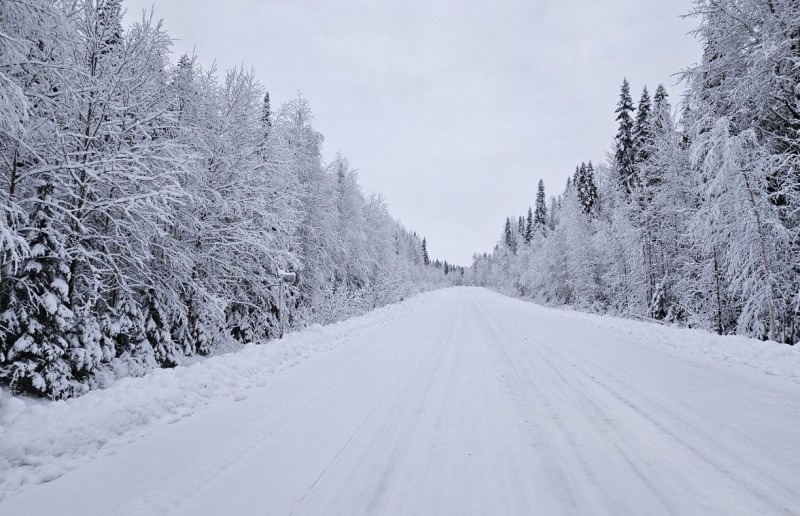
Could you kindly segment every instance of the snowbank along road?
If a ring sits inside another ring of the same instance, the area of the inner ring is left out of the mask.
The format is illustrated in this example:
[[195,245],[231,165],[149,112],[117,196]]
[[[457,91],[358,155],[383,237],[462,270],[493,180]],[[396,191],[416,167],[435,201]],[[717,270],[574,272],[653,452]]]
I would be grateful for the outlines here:
[[[67,452],[30,458],[46,434],[25,433],[26,427],[57,408],[26,409],[6,425],[0,475],[7,477],[0,514],[110,515],[115,514],[359,515],[376,514],[434,515],[597,514],[800,514],[800,386],[789,373],[771,377],[761,369],[680,348],[686,341],[716,339],[713,346],[725,348],[727,340],[706,334],[552,310],[479,289],[457,288],[427,294],[336,328],[302,332],[289,338],[295,348],[307,341],[336,343],[289,368],[247,369],[247,383],[237,378],[236,360],[246,360],[257,367],[267,345],[160,375],[178,375],[186,382],[210,371],[228,371],[233,388],[196,405],[177,394],[170,404],[191,406],[182,417],[146,419],[119,439],[101,437],[83,460],[65,459]],[[77,419],[130,402],[123,394],[136,389],[145,394],[156,377],[125,381],[58,409]],[[114,420],[85,428],[75,447],[114,426]],[[24,479],[15,473],[51,467],[57,473]],[[797,353],[787,351],[784,363],[798,365]],[[59,427],[51,429],[50,445],[60,439]],[[746,341],[752,347],[778,345]]]

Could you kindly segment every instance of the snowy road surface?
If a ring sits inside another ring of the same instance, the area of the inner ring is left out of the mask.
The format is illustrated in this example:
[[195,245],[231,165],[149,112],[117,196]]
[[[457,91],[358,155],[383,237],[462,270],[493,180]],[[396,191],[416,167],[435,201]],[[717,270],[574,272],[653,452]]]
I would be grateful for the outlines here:
[[[562,313],[481,290],[462,288],[439,291],[405,303],[411,308],[366,324],[351,338],[295,366],[270,375],[241,394],[222,397],[179,420],[153,423],[128,442],[101,447],[96,456],[48,483],[22,485],[0,503],[0,515],[57,514],[63,515],[162,514],[189,515],[339,515],[394,514],[418,515],[595,514],[800,514],[800,383],[665,345],[598,322],[602,319]],[[657,327],[680,338],[693,333]]]

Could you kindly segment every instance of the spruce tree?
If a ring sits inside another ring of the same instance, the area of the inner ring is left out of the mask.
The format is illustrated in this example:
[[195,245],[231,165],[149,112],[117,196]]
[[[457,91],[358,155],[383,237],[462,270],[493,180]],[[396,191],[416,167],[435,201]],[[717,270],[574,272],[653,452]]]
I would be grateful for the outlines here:
[[547,224],[547,210],[545,190],[544,184],[542,179],[540,179],[538,185],[535,207],[534,218],[534,223],[539,230],[544,230]]
[[[152,349],[153,357],[157,363],[163,367],[174,367],[178,365],[181,352],[177,343],[173,339],[170,329],[170,320],[159,299],[158,295],[153,289],[149,289],[144,299],[142,314],[145,337]],[[175,332],[177,338],[186,338],[185,331]],[[177,321],[173,321],[173,327],[182,327],[186,325],[177,325]]]
[[94,28],[101,40],[101,46],[99,54],[105,54],[111,52],[118,45],[122,42],[122,11],[121,0],[98,0],[97,5],[97,23]]
[[269,92],[265,92],[262,108],[261,117],[261,121],[262,129],[264,133],[264,137],[265,143],[269,138],[273,123],[272,120],[272,115],[270,101],[270,97]]
[[427,266],[430,265],[430,261],[429,256],[427,249],[427,245],[426,238],[423,238],[422,245],[423,264]]
[[270,97],[269,92],[265,92],[263,101],[262,116],[262,122],[265,127],[272,127],[272,119],[271,112]]
[[558,210],[560,203],[560,195],[558,199],[552,196],[551,195],[550,202],[550,206],[548,214],[548,227],[551,232],[555,231],[558,221]]
[[30,256],[24,263],[15,278],[7,280],[11,283],[8,307],[0,317],[4,328],[0,336],[0,376],[15,390],[59,399],[81,392],[81,385],[75,380],[69,356],[69,344],[66,337],[73,325],[74,316],[69,307],[68,288],[70,273],[67,254],[59,237],[61,233],[53,227],[54,212],[52,208],[54,185],[46,176],[37,189],[37,206],[32,218],[28,237]]
[[618,126],[618,131],[615,140],[615,159],[620,182],[626,193],[630,194],[637,184],[635,165],[635,152],[633,136],[633,130],[634,126],[631,114],[634,110],[633,102],[630,93],[630,86],[626,78],[624,80],[621,89],[619,102],[616,110]]
[[516,244],[513,233],[511,219],[507,217],[504,230],[504,240],[506,247],[514,253],[516,252]]
[[671,107],[668,98],[668,94],[663,84],[659,84],[654,95],[653,101],[652,120],[651,128],[653,132],[661,132],[665,130],[665,121],[671,121]]
[[651,121],[652,103],[647,87],[645,85],[640,98],[633,130],[634,158],[635,164],[645,162],[648,158],[651,149],[653,136],[652,135]]
[[174,74],[173,81],[171,85],[174,95],[175,100],[174,108],[177,112],[179,120],[185,124],[192,122],[196,115],[196,100],[197,92],[195,91],[194,78],[195,69],[194,64],[187,54],[183,54],[179,59]]
[[[666,163],[663,162],[665,150],[671,148],[674,131],[671,112],[671,107],[668,100],[668,95],[663,85],[659,84],[654,96],[653,110],[651,116],[651,125],[652,147],[648,155],[649,161],[654,163],[643,162],[642,182],[649,190],[661,185]],[[660,147],[662,157],[657,156],[653,157],[652,153],[659,153],[656,147]],[[649,192],[648,197],[652,198],[655,192]]]
[[130,296],[125,294],[120,296],[114,309],[115,317],[104,317],[101,322],[101,329],[103,334],[113,341],[116,357],[120,358],[130,365],[138,366],[137,375],[143,374],[146,370],[159,366],[154,358],[153,349],[148,342],[145,331],[144,319],[140,305]]
[[530,243],[532,239],[534,230],[534,224],[532,208],[530,206],[527,213],[525,232],[524,237],[526,243]]
[[66,337],[69,344],[69,358],[73,376],[80,386],[73,394],[85,392],[97,384],[96,374],[104,363],[107,364],[115,358],[116,354],[115,343],[109,332],[104,334],[103,329],[108,329],[108,316],[98,319],[93,304],[84,304],[73,306],[72,310],[75,323]]
[[586,187],[586,165],[584,161],[580,166],[577,167],[573,178],[573,183],[576,193],[579,205],[582,207],[585,213]]
[[594,168],[591,160],[587,163],[584,175],[585,193],[582,203],[584,210],[587,215],[591,214],[597,199],[597,191],[594,172]]
[[214,339],[211,329],[212,324],[208,316],[208,309],[205,302],[204,304],[197,299],[193,299],[189,306],[188,320],[189,324],[189,338],[190,348],[189,355],[198,354],[205,356],[211,354]]
[[575,177],[573,181],[579,204],[582,210],[586,215],[590,215],[596,200],[597,194],[596,185],[595,183],[593,166],[590,160],[589,164],[583,163],[576,169]]

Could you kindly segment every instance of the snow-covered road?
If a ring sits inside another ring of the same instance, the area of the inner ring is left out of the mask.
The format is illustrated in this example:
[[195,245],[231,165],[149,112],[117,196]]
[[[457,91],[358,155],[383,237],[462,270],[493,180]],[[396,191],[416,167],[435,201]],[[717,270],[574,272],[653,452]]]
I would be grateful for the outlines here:
[[[184,418],[151,424],[129,441],[100,446],[97,455],[50,482],[23,485],[0,503],[0,514],[110,515],[115,514],[357,515],[378,514],[434,515],[587,514],[800,514],[800,383],[642,338],[647,326],[637,323],[637,331],[598,322],[602,319],[550,310],[479,289],[456,288],[432,293],[406,303],[412,308],[364,324],[352,338],[293,367],[271,374],[239,395],[220,397]],[[672,332],[677,340],[695,333],[652,326],[654,332]]]

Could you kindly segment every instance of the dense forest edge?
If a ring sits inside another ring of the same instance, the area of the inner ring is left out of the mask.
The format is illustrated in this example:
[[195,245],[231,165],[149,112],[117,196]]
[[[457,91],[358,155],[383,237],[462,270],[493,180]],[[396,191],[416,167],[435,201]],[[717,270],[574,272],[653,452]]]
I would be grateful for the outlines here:
[[[460,283],[465,270],[427,257],[427,242],[392,218],[380,196],[365,196],[347,159],[339,154],[329,163],[322,158],[323,135],[314,130],[310,104],[300,95],[275,110],[253,71],[203,69],[194,56],[182,55],[175,64],[170,61],[171,40],[160,22],[147,12],[138,23],[122,28],[122,0],[4,0],[0,18],[0,382],[16,392],[59,399],[83,394],[126,376],[139,376],[154,368],[179,366],[192,356],[220,353],[278,337],[281,305],[288,328],[336,322],[428,289]],[[279,286],[281,272],[297,272],[301,281]]]
[[605,163],[580,162],[561,193],[548,199],[540,180],[535,202],[525,215],[507,217],[494,252],[475,256],[467,277],[469,282],[551,305],[570,305],[578,309],[705,329],[721,334],[736,334],[793,345],[800,337],[800,122],[800,4],[795,0],[699,0],[689,15],[699,21],[695,34],[703,46],[702,59],[679,75],[686,92],[674,108],[664,87],[659,85],[652,96],[645,86],[636,105],[628,81],[623,81],[615,113],[619,128]]

